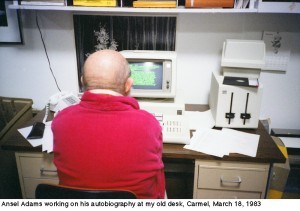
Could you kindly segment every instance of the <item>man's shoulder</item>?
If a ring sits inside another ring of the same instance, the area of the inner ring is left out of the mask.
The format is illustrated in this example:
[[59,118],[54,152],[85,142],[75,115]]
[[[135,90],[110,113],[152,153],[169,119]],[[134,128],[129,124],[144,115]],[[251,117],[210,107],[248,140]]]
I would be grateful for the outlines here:
[[159,126],[159,123],[155,116],[147,111],[142,109],[138,109],[138,110],[133,111],[137,114],[135,115],[137,119],[138,118],[142,121],[148,124],[158,124]]
[[57,114],[56,114],[54,119],[58,117],[62,117],[70,115],[73,115],[75,111],[76,113],[78,109],[78,104],[76,105],[72,105],[63,109],[63,110],[58,111]]

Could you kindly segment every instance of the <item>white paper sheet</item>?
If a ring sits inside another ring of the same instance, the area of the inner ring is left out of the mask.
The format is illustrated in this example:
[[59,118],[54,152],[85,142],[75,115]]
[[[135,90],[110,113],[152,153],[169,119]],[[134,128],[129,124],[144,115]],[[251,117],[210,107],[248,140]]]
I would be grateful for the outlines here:
[[212,115],[211,110],[208,110],[203,112],[195,111],[185,111],[185,115],[187,118],[189,122],[189,126],[190,130],[196,130],[200,128],[213,128],[215,125],[215,121]]
[[280,137],[280,138],[284,144],[286,146],[284,147],[291,148],[300,148],[300,138],[292,137]]
[[30,127],[27,127],[19,129],[18,130],[29,143],[34,147],[40,146],[42,143],[42,139],[27,139],[27,137],[29,134],[32,128],[32,126],[28,126]]
[[254,157],[256,156],[259,139],[259,135],[246,133],[235,130],[229,129],[224,128],[223,130],[207,129],[202,128],[196,131],[191,139],[190,144],[183,147],[186,149],[188,149],[219,157],[223,157],[225,155],[229,155],[229,153],[237,153],[246,155]]
[[226,137],[222,137],[222,131],[218,130],[208,129],[198,129],[194,134],[192,138],[191,137],[190,145],[185,145],[184,148],[212,155],[219,157],[223,157],[224,155],[228,155],[228,145],[224,144],[225,145],[222,144],[223,140],[223,139],[227,139]]
[[39,139],[27,139],[27,137],[30,132],[32,128],[32,126],[27,127],[19,129],[18,130],[27,141],[34,147],[36,147],[42,145],[42,151],[45,151],[49,153],[53,151],[53,136],[51,128],[51,125],[52,121],[50,122],[46,122],[45,124],[45,128],[43,138]]
[[51,128],[52,120],[51,122],[47,122],[44,124],[46,124],[43,138],[42,139],[42,151],[45,151],[49,153],[53,151],[53,134]]
[[227,134],[230,138],[229,143],[231,146],[230,153],[238,153],[246,155],[253,157],[255,157],[257,153],[257,150],[260,136],[256,134],[252,134],[239,131],[231,129],[225,128],[222,129],[223,134],[227,133]]

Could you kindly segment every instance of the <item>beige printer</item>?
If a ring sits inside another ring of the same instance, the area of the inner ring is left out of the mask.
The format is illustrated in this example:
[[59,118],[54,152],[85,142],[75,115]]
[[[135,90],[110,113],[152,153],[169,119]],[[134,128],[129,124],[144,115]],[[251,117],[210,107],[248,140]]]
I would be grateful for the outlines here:
[[221,64],[223,75],[217,75],[213,73],[211,81],[211,85],[209,103],[212,113],[216,123],[215,127],[242,128],[257,128],[259,119],[263,87],[261,83],[259,83],[259,78],[261,70],[265,63],[265,43],[260,40],[226,40],[223,45],[222,59]]

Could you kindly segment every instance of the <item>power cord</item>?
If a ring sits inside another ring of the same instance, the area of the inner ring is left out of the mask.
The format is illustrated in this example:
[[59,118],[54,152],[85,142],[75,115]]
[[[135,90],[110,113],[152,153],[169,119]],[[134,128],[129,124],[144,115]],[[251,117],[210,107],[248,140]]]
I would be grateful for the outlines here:
[[50,61],[47,51],[46,47],[42,34],[39,24],[38,20],[38,16],[36,12],[36,24],[38,28],[40,35],[43,46],[47,59],[49,67],[50,70],[56,84],[58,90],[61,92],[61,90],[59,86],[56,78],[53,72]]

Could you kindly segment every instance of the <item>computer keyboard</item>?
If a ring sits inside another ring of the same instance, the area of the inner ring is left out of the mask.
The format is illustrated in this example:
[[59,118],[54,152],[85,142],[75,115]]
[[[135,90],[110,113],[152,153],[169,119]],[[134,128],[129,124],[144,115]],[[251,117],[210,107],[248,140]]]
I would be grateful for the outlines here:
[[184,115],[166,115],[154,113],[155,114],[153,114],[160,123],[163,129],[163,142],[166,143],[188,144],[190,139],[190,132],[188,127],[188,123]]
[[163,142],[166,143],[189,144],[190,138],[190,132],[187,119],[184,114],[185,107],[184,104],[170,103],[163,103],[139,102],[141,109],[143,109],[154,115],[159,122],[163,129]]

